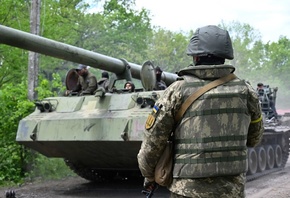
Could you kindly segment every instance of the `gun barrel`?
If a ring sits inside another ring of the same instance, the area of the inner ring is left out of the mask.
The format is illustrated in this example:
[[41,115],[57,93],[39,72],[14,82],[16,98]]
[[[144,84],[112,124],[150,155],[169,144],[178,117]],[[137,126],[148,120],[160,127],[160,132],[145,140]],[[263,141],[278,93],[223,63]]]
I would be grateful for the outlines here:
[[[88,65],[92,67],[104,70],[118,74],[123,72],[126,68],[126,66],[122,60],[87,50],[67,44],[66,44],[49,39],[29,33],[0,25],[0,43],[24,49],[46,55],[65,60],[77,63]],[[131,71],[132,77],[137,79],[141,79],[140,74],[141,66],[137,64],[128,62]],[[168,85],[175,81],[178,75],[171,73],[163,72],[162,78],[165,82]]]

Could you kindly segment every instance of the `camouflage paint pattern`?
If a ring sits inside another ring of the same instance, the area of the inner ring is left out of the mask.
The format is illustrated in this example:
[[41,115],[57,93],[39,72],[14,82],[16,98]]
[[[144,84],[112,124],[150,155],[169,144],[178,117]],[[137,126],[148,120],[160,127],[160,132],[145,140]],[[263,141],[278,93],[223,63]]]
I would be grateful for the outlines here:
[[[240,140],[219,142],[220,141],[214,141],[202,148],[213,148],[213,144],[217,148],[221,147],[225,148],[238,146],[242,148],[241,152],[234,151],[215,153],[213,157],[210,153],[206,158],[210,159],[215,156],[228,155],[239,156],[247,154],[246,146],[254,146],[260,142],[263,132],[263,125],[261,121],[250,124],[252,122],[261,119],[261,108],[255,91],[249,84],[242,80],[236,79],[223,85],[211,90],[192,104],[184,116],[180,123],[174,124],[174,117],[182,104],[188,96],[200,87],[213,80],[233,72],[235,68],[229,65],[213,65],[209,66],[193,66],[180,71],[179,74],[182,78],[168,87],[161,98],[157,101],[154,108],[148,119],[143,141],[138,156],[139,167],[144,177],[150,181],[154,181],[154,169],[164,149],[170,133],[174,130],[175,136],[189,142],[195,142],[198,138],[198,136],[211,137],[212,133],[217,137],[227,134],[234,136],[246,136]],[[238,172],[233,172],[231,176],[226,176],[227,171],[220,175],[226,175],[222,177],[208,177],[202,178],[206,169],[202,170],[197,178],[194,171],[200,171],[199,169],[195,170],[186,163],[182,165],[174,164],[174,179],[172,184],[169,188],[170,191],[179,195],[190,197],[220,197],[224,194],[233,194],[237,197],[243,197],[244,189],[245,177],[240,174],[246,173],[245,160],[240,163],[236,160],[233,165],[239,168]],[[194,159],[195,155],[192,151],[197,151],[200,147],[201,143],[198,144],[176,145],[175,149],[179,153],[182,147],[186,152],[191,151],[191,153],[175,154],[175,159],[185,156]],[[234,169],[226,164],[225,169]],[[223,111],[219,109],[230,109],[230,111]],[[204,153],[203,156],[197,155],[201,158],[204,157]],[[204,130],[207,134],[203,135]],[[213,168],[211,171],[218,170]]]

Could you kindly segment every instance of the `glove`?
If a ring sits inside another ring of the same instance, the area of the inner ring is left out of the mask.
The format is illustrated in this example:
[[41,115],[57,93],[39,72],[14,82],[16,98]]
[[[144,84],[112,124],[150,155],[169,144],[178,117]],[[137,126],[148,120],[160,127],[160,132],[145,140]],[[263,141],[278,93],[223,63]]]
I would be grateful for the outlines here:
[[157,185],[155,181],[149,181],[147,177],[146,179],[145,177],[143,187],[148,191],[154,191]]

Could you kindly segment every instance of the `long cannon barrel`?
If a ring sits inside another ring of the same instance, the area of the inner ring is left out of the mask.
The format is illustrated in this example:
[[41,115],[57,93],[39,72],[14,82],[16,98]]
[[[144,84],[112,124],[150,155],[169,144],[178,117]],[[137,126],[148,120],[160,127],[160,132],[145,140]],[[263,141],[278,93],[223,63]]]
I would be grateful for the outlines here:
[[[88,65],[92,67],[104,70],[118,74],[122,73],[126,69],[126,65],[123,60],[104,55],[94,52],[70,45],[59,42],[39,36],[15,29],[0,25],[0,43],[20,48],[61,59],[77,63]],[[141,79],[140,74],[141,66],[134,63],[126,62],[129,64],[132,77],[137,79]],[[171,73],[167,72],[163,72],[162,79],[168,85],[175,81],[178,75]]]

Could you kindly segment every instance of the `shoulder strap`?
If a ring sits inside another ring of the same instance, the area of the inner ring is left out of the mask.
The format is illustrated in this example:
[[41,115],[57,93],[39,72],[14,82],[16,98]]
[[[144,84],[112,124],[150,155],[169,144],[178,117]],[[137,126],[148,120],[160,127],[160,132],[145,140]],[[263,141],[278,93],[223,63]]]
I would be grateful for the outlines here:
[[228,75],[215,80],[207,84],[199,89],[188,97],[182,105],[175,117],[175,123],[178,123],[181,119],[188,108],[196,99],[211,89],[223,84],[232,80],[236,78],[235,74],[232,73]]

